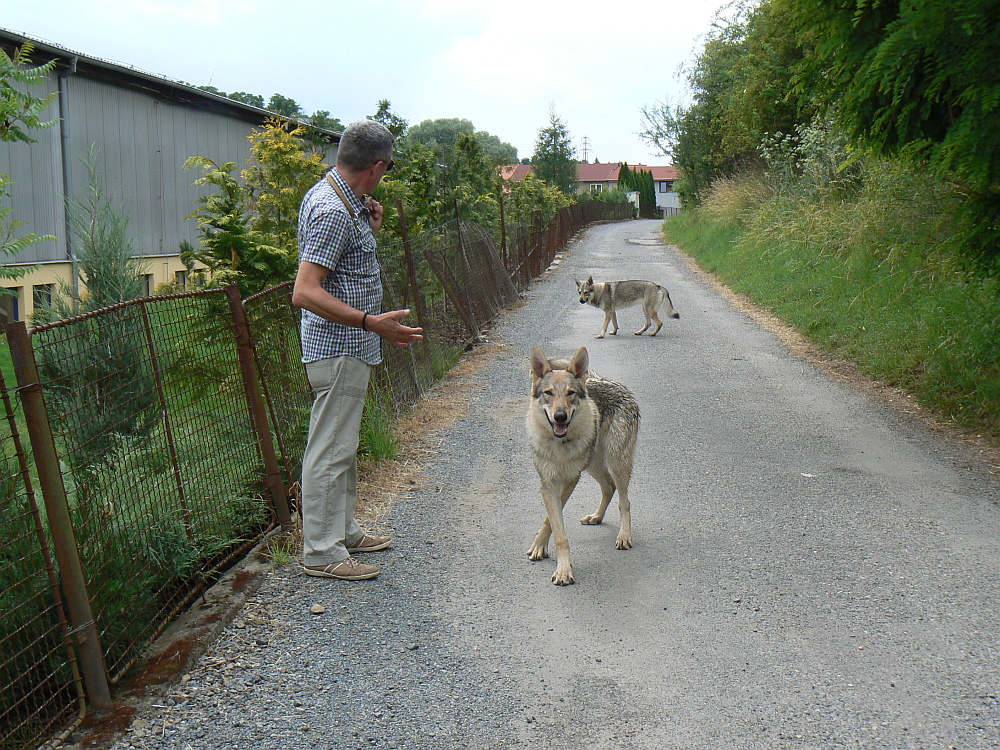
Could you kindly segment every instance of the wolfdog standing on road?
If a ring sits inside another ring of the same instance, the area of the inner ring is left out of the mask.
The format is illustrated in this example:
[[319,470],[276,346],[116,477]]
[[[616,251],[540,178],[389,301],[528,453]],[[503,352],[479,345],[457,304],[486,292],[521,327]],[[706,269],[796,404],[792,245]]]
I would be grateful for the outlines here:
[[584,525],[600,524],[614,493],[618,490],[621,525],[616,541],[616,549],[629,549],[632,545],[628,491],[639,424],[639,407],[632,393],[621,384],[588,375],[589,355],[582,346],[570,361],[549,361],[539,347],[534,346],[530,356],[532,389],[527,419],[527,428],[535,466],[541,481],[541,492],[547,515],[527,555],[532,561],[548,557],[547,546],[550,535],[555,537],[557,566],[551,580],[559,586],[575,583],[570,564],[569,547],[563,519],[563,509],[585,469],[597,480],[603,494],[597,511],[580,519]]
[[633,280],[602,282],[595,283],[591,275],[585,282],[575,281],[580,296],[579,300],[581,304],[590,304],[604,311],[605,315],[604,325],[601,333],[597,338],[604,338],[610,321],[613,325],[612,336],[618,332],[616,310],[626,308],[641,302],[645,321],[645,326],[634,334],[641,335],[651,326],[653,320],[658,324],[650,335],[655,336],[663,325],[658,315],[659,308],[665,304],[669,316],[676,319],[680,317],[673,307],[668,291],[663,287],[649,281]]

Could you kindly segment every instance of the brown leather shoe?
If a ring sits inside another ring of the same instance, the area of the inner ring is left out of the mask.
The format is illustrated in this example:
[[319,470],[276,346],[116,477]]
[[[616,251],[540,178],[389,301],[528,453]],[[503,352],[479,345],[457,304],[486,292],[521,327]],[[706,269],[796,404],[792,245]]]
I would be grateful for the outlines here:
[[303,566],[305,573],[310,576],[352,581],[357,580],[363,580],[375,578],[380,572],[377,567],[358,562],[353,557],[349,557],[344,560],[324,566]]
[[367,535],[355,545],[346,547],[349,553],[373,552],[383,550],[387,548],[391,545],[392,541],[391,537],[383,536],[369,536]]

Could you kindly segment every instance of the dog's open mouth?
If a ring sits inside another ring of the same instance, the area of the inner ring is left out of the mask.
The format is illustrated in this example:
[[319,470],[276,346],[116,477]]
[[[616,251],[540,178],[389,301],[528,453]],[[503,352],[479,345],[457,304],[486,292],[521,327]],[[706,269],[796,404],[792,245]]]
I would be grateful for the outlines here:
[[550,419],[550,423],[553,433],[557,437],[565,437],[567,433],[569,425],[569,422],[561,423],[555,422]]

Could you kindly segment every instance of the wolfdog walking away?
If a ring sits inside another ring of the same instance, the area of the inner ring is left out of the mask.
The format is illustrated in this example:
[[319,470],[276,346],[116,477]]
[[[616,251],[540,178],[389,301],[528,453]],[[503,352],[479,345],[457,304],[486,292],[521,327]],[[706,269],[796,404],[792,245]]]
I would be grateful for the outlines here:
[[595,377],[588,378],[589,355],[582,346],[570,361],[549,361],[537,345],[530,354],[532,390],[527,420],[527,428],[535,466],[540,478],[546,517],[527,555],[532,561],[548,557],[547,546],[550,535],[555,537],[557,566],[551,580],[559,586],[575,583],[570,564],[568,539],[564,528],[563,508],[585,469],[599,482],[602,494],[600,505],[595,512],[580,519],[583,525],[600,524],[614,493],[618,490],[621,524],[616,543],[616,549],[629,549],[632,545],[628,491],[639,424],[639,407],[632,393],[621,384]]
[[604,311],[605,315],[604,325],[601,333],[597,338],[604,338],[610,321],[613,325],[612,336],[618,332],[616,310],[626,308],[641,302],[645,321],[643,328],[634,334],[641,335],[649,328],[654,320],[658,325],[650,335],[655,336],[663,325],[658,315],[659,310],[665,303],[667,313],[675,319],[680,317],[673,307],[668,291],[663,287],[649,281],[635,280],[600,282],[595,283],[591,275],[585,282],[575,281],[580,296],[579,300],[581,304],[590,304]]

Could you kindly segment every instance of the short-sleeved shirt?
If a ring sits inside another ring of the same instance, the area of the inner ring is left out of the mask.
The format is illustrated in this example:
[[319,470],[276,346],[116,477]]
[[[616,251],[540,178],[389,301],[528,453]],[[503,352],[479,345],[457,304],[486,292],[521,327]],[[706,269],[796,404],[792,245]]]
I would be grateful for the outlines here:
[[[300,208],[298,232],[300,262],[307,261],[328,268],[330,272],[322,283],[323,289],[354,308],[372,315],[381,313],[383,293],[375,238],[368,221],[368,211],[337,170],[333,169],[330,173],[351,205],[353,217],[326,177],[307,191]],[[336,323],[303,309],[301,323],[302,358],[305,363],[340,355],[354,356],[370,365],[376,365],[382,361],[380,337],[375,333]]]

